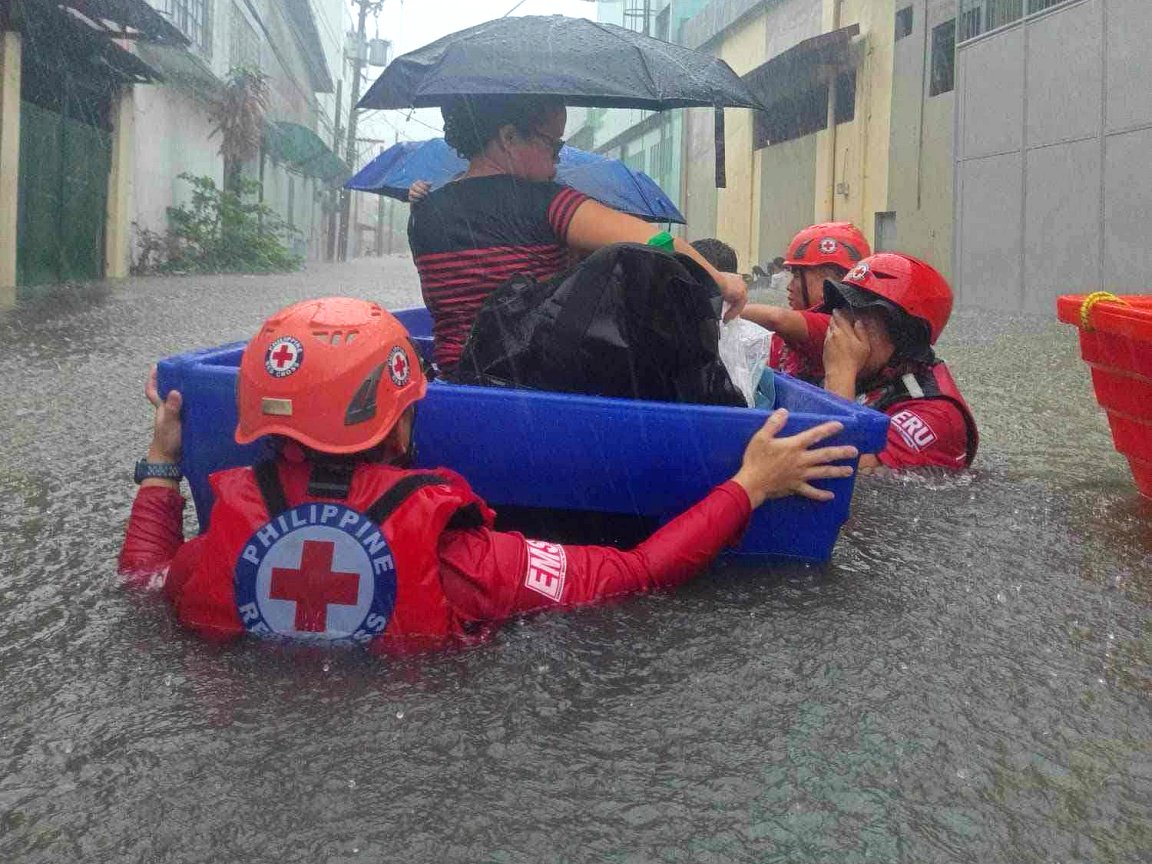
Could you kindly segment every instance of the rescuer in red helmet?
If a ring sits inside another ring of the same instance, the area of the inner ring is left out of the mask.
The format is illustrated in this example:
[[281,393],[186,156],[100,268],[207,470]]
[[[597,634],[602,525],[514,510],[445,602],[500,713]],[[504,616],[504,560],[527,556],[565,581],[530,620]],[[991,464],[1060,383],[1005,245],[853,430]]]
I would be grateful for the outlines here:
[[746,305],[741,316],[774,332],[769,360],[771,367],[812,383],[818,383],[823,378],[822,357],[823,338],[827,325],[827,314],[818,311],[824,302],[823,287],[826,281],[842,279],[846,273],[872,252],[861,230],[847,221],[812,225],[799,232],[790,243],[783,263],[792,277],[787,289],[788,308],[759,304]]
[[931,266],[908,255],[881,252],[862,261],[841,280],[825,283],[823,310],[832,314],[824,344],[825,389],[888,414],[891,418],[887,446],[878,456],[864,455],[859,462],[862,469],[879,465],[895,468],[929,466],[960,470],[972,463],[979,443],[976,422],[946,365],[936,358],[932,349],[949,318],[954,299],[948,282]]
[[767,499],[795,493],[819,501],[833,497],[809,481],[851,475],[851,466],[830,464],[855,458],[855,447],[814,447],[842,427],[830,422],[790,437],[777,437],[786,413],[777,410],[749,442],[739,472],[633,550],[551,544],[493,530],[493,512],[454,471],[409,469],[415,403],[425,394],[426,382],[408,333],[396,319],[374,303],[341,297],[299,303],[271,316],[244,351],[238,379],[238,443],[268,436],[276,443],[275,459],[211,475],[215,502],[207,532],[185,543],[182,534],[180,393],[158,397],[154,371],[146,392],[156,409],[152,445],[136,471],[141,487],[134,503],[119,562],[121,573],[143,577],[167,570],[165,588],[181,623],[212,639],[229,639],[248,633],[306,640],[360,643],[382,650],[430,646],[464,636],[479,624],[547,608],[581,605],[611,596],[680,584],[697,573],[744,530],[751,511]]

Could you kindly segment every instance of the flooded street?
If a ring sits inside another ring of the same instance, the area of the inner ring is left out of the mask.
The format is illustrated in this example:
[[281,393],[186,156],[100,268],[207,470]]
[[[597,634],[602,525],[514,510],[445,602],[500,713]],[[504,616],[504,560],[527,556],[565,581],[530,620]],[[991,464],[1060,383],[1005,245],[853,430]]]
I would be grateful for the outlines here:
[[248,337],[270,311],[304,297],[345,292],[401,308],[420,299],[415,271],[406,257],[313,267],[288,276],[155,278],[89,288],[42,291],[0,316],[0,622],[0,861],[9,862],[839,862],[1137,862],[1152,858],[1152,502],[1140,499],[1094,400],[1073,330],[1045,317],[959,311],[939,345],[982,424],[976,470],[956,477],[876,477],[863,480],[831,565],[756,570],[724,564],[678,592],[512,623],[479,649],[400,661],[254,645],[214,648],[177,629],[159,593],[128,592],[115,575],[115,558],[132,497],[131,467],[147,446],[151,413],[141,393],[148,366],[160,356]]

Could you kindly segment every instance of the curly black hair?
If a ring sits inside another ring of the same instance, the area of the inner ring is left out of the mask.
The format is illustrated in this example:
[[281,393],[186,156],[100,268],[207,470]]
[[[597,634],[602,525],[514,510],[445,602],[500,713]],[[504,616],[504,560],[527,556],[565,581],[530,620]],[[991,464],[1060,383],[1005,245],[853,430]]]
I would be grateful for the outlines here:
[[564,106],[562,101],[552,97],[525,95],[490,95],[461,97],[442,108],[445,142],[463,158],[469,160],[484,150],[488,143],[497,136],[501,127],[512,124],[520,135],[527,137],[537,130],[551,112]]

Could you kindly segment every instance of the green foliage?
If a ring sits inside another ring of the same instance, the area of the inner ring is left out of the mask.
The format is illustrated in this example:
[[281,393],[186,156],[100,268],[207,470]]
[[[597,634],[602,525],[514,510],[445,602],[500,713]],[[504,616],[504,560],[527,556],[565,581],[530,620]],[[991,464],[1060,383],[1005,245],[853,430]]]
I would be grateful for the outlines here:
[[270,98],[270,90],[267,76],[257,69],[240,67],[230,70],[222,97],[213,109],[210,118],[213,124],[212,136],[219,135],[221,139],[219,152],[224,162],[224,184],[226,189],[233,192],[241,192],[241,164],[259,155],[263,137],[264,121]]
[[236,191],[220,189],[211,177],[181,174],[180,178],[190,183],[194,190],[190,204],[168,209],[170,227],[165,240],[159,241],[153,232],[142,232],[138,241],[141,252],[139,261],[154,261],[150,272],[247,272],[281,272],[299,269],[304,261],[285,245],[297,232],[283,221],[272,209],[252,199],[259,187],[255,181],[239,178]]

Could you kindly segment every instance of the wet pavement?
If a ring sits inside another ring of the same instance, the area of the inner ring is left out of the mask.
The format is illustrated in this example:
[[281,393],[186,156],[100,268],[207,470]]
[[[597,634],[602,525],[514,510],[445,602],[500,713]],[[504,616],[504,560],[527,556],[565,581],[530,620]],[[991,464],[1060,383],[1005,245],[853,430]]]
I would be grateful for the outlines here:
[[982,422],[982,445],[975,470],[958,476],[875,477],[864,480],[831,566],[752,569],[722,564],[681,591],[512,623],[481,648],[404,661],[252,645],[214,649],[177,630],[158,594],[127,591],[114,575],[114,561],[132,494],[131,467],[147,444],[150,412],[140,392],[148,365],[159,356],[247,337],[268,312],[302,297],[345,292],[400,307],[419,300],[412,264],[400,257],[320,267],[292,276],[166,278],[36,292],[0,318],[0,861],[261,862],[1123,862],[1152,860],[1152,503],[1138,497],[1094,401],[1072,330],[1045,318],[960,312],[939,346]]

